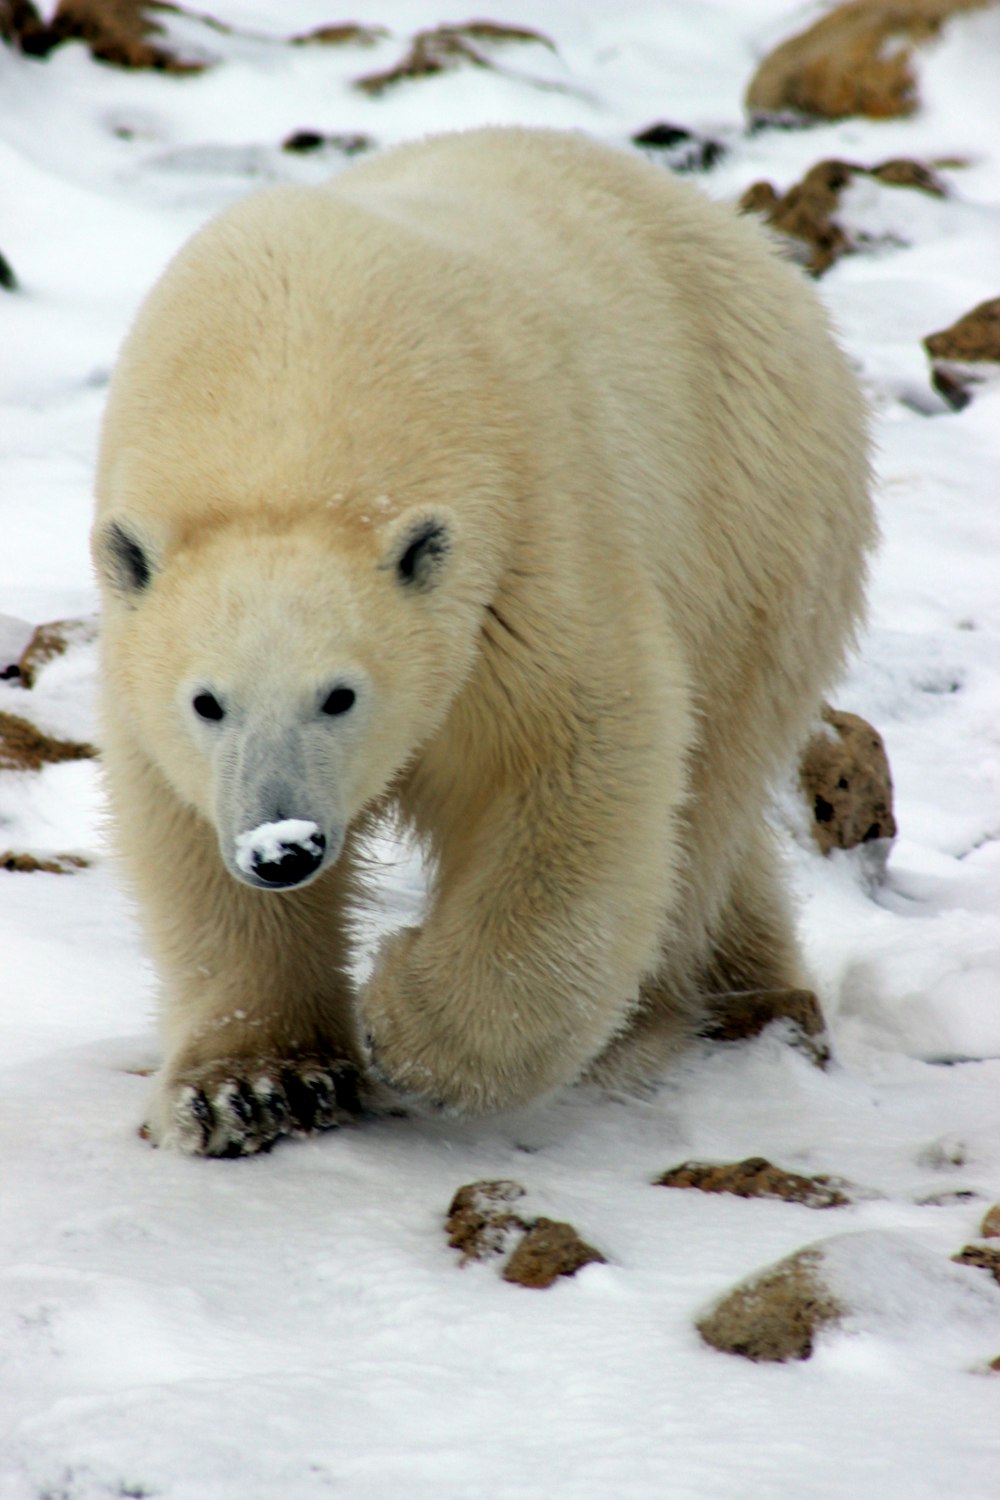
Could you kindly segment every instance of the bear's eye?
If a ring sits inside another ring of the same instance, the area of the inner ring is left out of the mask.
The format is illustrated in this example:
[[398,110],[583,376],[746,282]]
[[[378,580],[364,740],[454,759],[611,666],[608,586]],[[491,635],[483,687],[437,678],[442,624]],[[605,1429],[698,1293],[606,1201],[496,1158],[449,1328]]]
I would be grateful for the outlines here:
[[448,551],[449,539],[446,527],[437,521],[428,521],[412,534],[396,563],[397,576],[402,583],[419,588],[429,586]]
[[322,705],[322,714],[333,716],[342,715],[350,711],[356,700],[356,694],[351,688],[344,686],[337,686],[329,693]]
[[215,696],[207,692],[200,692],[192,699],[192,707],[197,716],[204,720],[211,721],[221,721],[225,716],[225,711],[222,705]]

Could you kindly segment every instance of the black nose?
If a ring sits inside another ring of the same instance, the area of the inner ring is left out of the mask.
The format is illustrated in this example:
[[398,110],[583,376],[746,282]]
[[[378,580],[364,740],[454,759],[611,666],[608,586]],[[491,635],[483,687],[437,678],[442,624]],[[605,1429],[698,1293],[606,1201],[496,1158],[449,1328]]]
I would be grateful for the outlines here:
[[316,872],[323,860],[326,844],[325,837],[318,832],[310,836],[307,844],[280,842],[278,858],[265,860],[255,857],[250,866],[255,877],[272,888],[289,888],[301,883]]

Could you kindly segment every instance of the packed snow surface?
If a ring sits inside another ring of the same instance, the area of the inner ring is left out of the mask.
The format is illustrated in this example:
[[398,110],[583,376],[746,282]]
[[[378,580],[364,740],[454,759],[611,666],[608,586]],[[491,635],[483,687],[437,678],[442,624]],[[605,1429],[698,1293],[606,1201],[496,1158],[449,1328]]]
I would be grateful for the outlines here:
[[[822,1073],[774,1031],[749,1044],[692,1048],[648,1098],[624,1101],[573,1091],[536,1108],[473,1123],[394,1119],[297,1143],[246,1161],[203,1161],[152,1149],[137,1135],[158,1054],[155,981],[124,885],[104,844],[99,771],[88,760],[0,776],[0,851],[86,855],[90,867],[73,876],[0,872],[0,1500],[96,1500],[133,1495],[185,1500],[398,1500],[826,1500],[996,1500],[1000,1485],[1000,1319],[989,1273],[951,1262],[1000,1196],[1000,390],[988,387],[955,413],[932,390],[921,340],[1000,291],[1000,8],[957,19],[919,61],[920,110],[904,121],[847,120],[803,130],[747,130],[740,99],[760,56],[826,7],[780,0],[491,3],[488,19],[540,26],[552,41],[496,49],[497,69],[468,67],[366,95],[351,81],[394,65],[414,31],[456,17],[424,0],[388,0],[358,17],[386,28],[370,47],[290,47],[283,38],[332,21],[326,0],[205,5],[229,30],[159,12],[169,35],[222,60],[197,77],[115,71],[71,43],[41,62],[0,45],[0,246],[19,288],[0,292],[0,645],[10,661],[35,623],[94,614],[98,604],[86,554],[96,437],[109,371],[136,304],[180,243],[213,212],[267,181],[320,182],[344,165],[336,145],[295,156],[279,146],[294,131],[370,137],[380,147],[439,128],[510,122],[580,128],[617,144],[659,119],[679,124],[727,148],[701,185],[723,199],[766,177],[782,192],[822,157],[873,164],[904,155],[937,164],[944,199],[857,178],[843,202],[843,221],[865,245],[817,283],[872,404],[883,544],[873,572],[870,625],[835,701],[882,731],[893,767],[900,833],[882,872],[854,853],[821,859],[801,822],[785,835],[807,953],[830,1026],[836,1060]],[[739,1280],[809,1243],[836,1234],[838,1275],[859,1294],[855,1317],[820,1336],[810,1361],[771,1368],[707,1349],[693,1327],[699,1310]],[[493,1264],[460,1265],[443,1240],[442,1216],[460,1183],[504,1176],[523,1182],[533,1211],[569,1221],[608,1258],[541,1293],[506,1284]],[[851,1206],[827,1211],[652,1187],[652,1177],[688,1158],[731,1162],[754,1154],[792,1171],[836,1173],[863,1188]],[[79,643],[25,688],[0,681],[0,710],[28,715],[51,733],[94,740],[94,649]],[[378,909],[358,918],[365,951],[420,906],[420,859],[385,835]]]

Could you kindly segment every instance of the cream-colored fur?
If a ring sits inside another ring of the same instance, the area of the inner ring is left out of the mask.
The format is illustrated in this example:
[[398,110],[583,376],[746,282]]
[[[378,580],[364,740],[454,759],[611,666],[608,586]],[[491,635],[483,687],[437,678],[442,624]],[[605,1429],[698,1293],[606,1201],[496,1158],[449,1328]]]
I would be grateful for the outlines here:
[[[583,1076],[631,1084],[660,1066],[713,992],[798,984],[800,962],[763,820],[769,783],[795,747],[841,661],[861,608],[865,551],[873,537],[862,404],[811,289],[751,224],[641,160],[557,133],[505,130],[441,137],[374,157],[321,189],[270,188],[219,216],[179,254],[143,306],[114,375],[100,454],[95,554],[105,588],[103,664],[107,776],[120,840],[163,982],[166,1059],[153,1130],[188,1149],[234,1153],[339,1117],[331,1063],[344,1058],[387,1082],[403,1094],[470,1111],[513,1105]],[[363,993],[352,994],[345,910],[356,881],[355,841],[373,811],[395,803],[434,856],[428,918],[386,942]],[[289,889],[251,890],[232,861],[235,836],[284,817],[323,829],[328,853],[315,878]],[[351,710],[323,714],[324,693],[349,687]],[[190,705],[207,692],[225,715],[206,722]]]

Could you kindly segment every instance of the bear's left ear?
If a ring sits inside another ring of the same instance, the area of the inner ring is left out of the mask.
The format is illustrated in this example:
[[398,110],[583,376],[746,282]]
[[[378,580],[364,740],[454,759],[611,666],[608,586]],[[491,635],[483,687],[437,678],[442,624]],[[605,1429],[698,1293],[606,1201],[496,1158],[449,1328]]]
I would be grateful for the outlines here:
[[382,567],[393,569],[398,584],[417,591],[427,591],[436,584],[442,573],[451,549],[451,536],[447,522],[440,515],[426,515],[404,525],[393,541]]
[[129,529],[116,518],[95,532],[93,547],[95,560],[99,570],[111,588],[129,602],[147,590],[153,578],[155,567],[149,548]]

